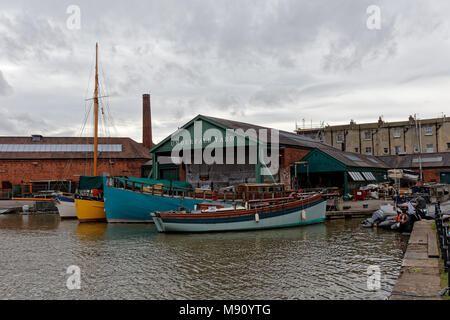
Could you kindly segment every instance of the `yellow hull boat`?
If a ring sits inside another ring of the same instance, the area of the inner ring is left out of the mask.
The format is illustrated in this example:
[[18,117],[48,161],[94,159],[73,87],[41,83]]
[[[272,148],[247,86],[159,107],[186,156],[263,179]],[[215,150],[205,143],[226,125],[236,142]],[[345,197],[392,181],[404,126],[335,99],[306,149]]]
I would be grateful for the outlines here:
[[80,222],[95,222],[106,221],[106,217],[104,207],[104,201],[89,200],[79,199],[75,199],[75,205],[76,213],[77,217]]

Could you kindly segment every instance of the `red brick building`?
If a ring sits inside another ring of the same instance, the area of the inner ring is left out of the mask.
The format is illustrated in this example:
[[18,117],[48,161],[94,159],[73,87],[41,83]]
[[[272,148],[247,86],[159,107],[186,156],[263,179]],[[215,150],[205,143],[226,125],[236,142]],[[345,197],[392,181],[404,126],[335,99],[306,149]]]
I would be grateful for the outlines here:
[[[2,189],[8,189],[13,185],[41,181],[68,181],[77,182],[80,175],[93,175],[93,138],[55,137],[48,137],[34,136],[32,137],[0,137],[0,184]],[[98,175],[131,176],[141,176],[141,166],[150,159],[149,149],[129,138],[99,138]]]
[[[81,137],[43,137],[39,135],[34,135],[29,137],[0,137],[0,189],[11,189],[13,185],[48,182],[49,190],[53,182],[67,181],[71,186],[77,183],[80,175],[93,175],[93,138]],[[140,177],[142,173],[142,165],[151,159],[149,149],[153,146],[152,137],[150,99],[150,94],[143,94],[143,143],[139,143],[129,138],[114,137],[106,138],[99,138],[98,145],[98,175],[131,176]]]

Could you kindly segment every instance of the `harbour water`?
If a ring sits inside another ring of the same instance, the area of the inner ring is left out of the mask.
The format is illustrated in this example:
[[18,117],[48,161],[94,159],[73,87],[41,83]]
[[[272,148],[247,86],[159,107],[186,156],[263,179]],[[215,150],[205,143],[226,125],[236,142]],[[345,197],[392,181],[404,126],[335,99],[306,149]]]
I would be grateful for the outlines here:
[[[154,225],[110,224],[103,223],[81,224],[76,221],[60,221],[59,215],[0,215],[0,299],[384,299],[388,298],[397,279],[408,237],[392,231],[361,228],[361,219],[328,221],[322,224],[293,228],[261,231],[200,234],[159,234]],[[66,272],[70,265],[77,265],[81,271],[81,290],[69,290],[66,285],[69,276]],[[368,266],[379,266],[381,273],[381,288],[377,290],[367,290]]]

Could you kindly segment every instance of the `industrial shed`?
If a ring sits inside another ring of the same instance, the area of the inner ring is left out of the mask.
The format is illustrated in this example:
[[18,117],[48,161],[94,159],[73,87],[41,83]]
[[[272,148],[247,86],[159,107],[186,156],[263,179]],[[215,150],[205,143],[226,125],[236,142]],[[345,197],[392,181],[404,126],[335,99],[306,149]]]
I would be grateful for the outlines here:
[[[245,183],[276,182],[284,183],[288,187],[292,186],[291,164],[299,160],[315,148],[331,148],[327,145],[293,133],[278,130],[279,134],[279,171],[273,176],[261,175],[259,170],[262,165],[258,158],[256,164],[247,163],[223,164],[207,164],[203,162],[200,164],[170,163],[166,160],[170,157],[175,144],[170,135],[150,150],[153,161],[146,164],[146,171],[150,172],[149,176],[156,179],[168,176],[174,180],[188,181],[195,187],[209,186],[211,188],[218,188]],[[195,125],[201,124],[202,133],[209,129],[215,129],[225,135],[227,129],[248,131],[252,129],[259,133],[261,129],[271,130],[271,128],[230,120],[201,115],[200,114],[180,128],[186,130],[193,136]],[[201,149],[203,151],[210,141],[202,141],[198,144],[190,143],[193,150]],[[259,134],[257,140],[268,144],[270,149],[271,139],[270,133],[263,142]],[[246,155],[248,156],[249,139],[245,140]]]
[[412,170],[419,173],[421,165],[422,169],[423,177],[424,182],[437,182],[450,184],[450,155],[449,151],[444,153],[429,153],[420,155],[418,154],[413,155],[391,156],[382,156],[376,157],[386,163],[390,169],[405,169]]
[[353,153],[343,152],[331,147],[315,148],[298,162],[292,165],[292,170],[296,182],[296,186],[304,188],[324,188],[337,187],[344,194],[352,194],[354,189],[371,184],[383,182],[387,181],[387,165],[373,156],[369,156]]

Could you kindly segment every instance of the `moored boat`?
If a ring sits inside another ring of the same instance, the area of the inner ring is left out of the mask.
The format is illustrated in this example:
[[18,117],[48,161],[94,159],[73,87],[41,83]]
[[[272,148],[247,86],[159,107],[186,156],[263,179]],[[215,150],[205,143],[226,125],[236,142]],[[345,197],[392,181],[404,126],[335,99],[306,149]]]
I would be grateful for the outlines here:
[[106,221],[104,206],[104,202],[101,200],[79,199],[75,199],[76,216],[80,222],[102,222]]
[[203,210],[188,212],[176,211],[178,212],[156,212],[150,213],[159,232],[205,232],[228,231],[235,231],[267,229],[290,227],[324,222],[326,215],[326,202],[320,194],[296,194],[290,197],[279,198],[260,200],[251,200],[246,203],[245,207],[239,208],[232,206],[225,206],[221,208],[215,208],[209,205],[203,206]]
[[203,200],[186,197],[182,195],[183,190],[187,190],[190,186],[187,182],[158,180],[139,178],[126,178],[110,177],[109,182],[104,184],[105,212],[108,223],[154,223],[148,212],[153,212],[158,210],[167,211],[184,209],[189,210],[193,210],[197,204],[203,202]]
[[96,176],[80,176],[79,185],[79,194],[76,195],[74,200],[77,219],[81,222],[93,222],[106,221],[106,217],[105,213],[103,193],[104,177]]
[[236,193],[217,193],[210,190],[195,190],[190,183],[183,181],[155,180],[155,179],[140,178],[110,177],[104,184],[105,212],[108,223],[154,223],[150,213],[157,211],[174,211],[183,210],[190,211],[194,210],[196,205],[204,202],[212,204],[223,203],[231,205],[234,202],[241,203],[243,200],[238,199],[251,199],[272,198],[276,196],[283,196],[288,194],[283,185],[277,184],[244,184],[237,187]]
[[75,200],[73,196],[56,196],[55,199],[55,205],[57,208],[61,219],[76,219],[77,217],[75,207]]
[[104,209],[103,194],[103,177],[97,176],[98,156],[98,127],[99,105],[99,95],[98,66],[98,44],[96,44],[95,82],[94,97],[94,131],[93,166],[93,177],[80,176],[79,190],[86,190],[85,194],[80,194],[75,197],[75,208],[77,217],[80,222],[102,221],[106,221],[106,217]]

